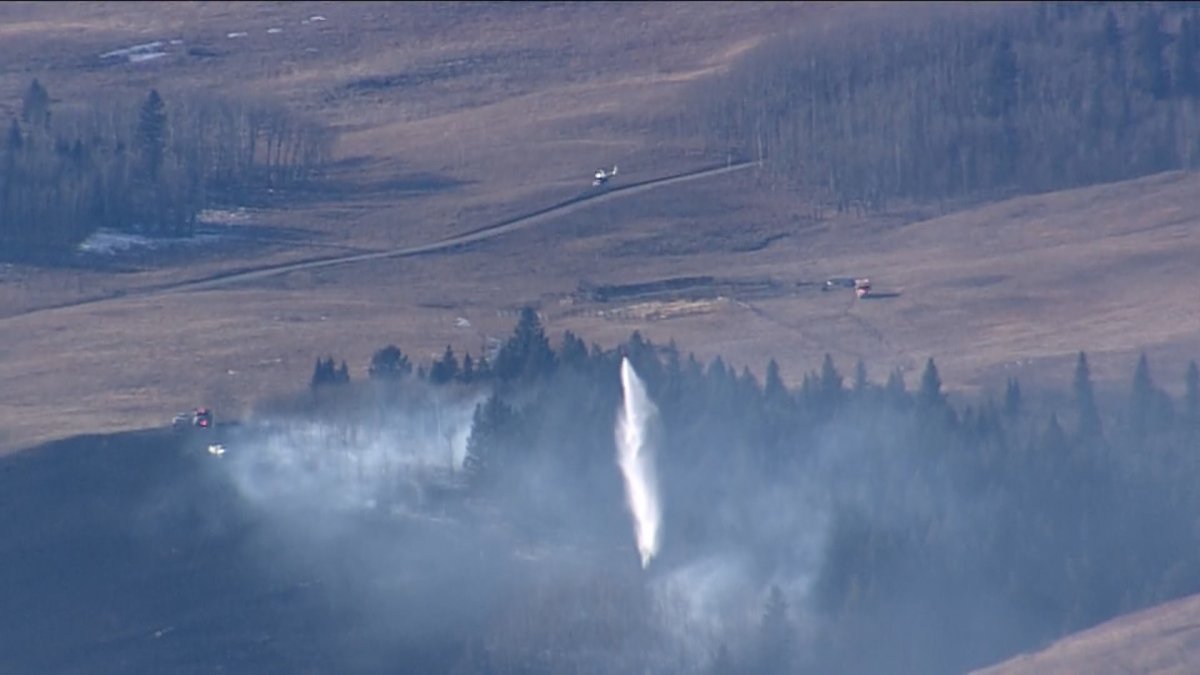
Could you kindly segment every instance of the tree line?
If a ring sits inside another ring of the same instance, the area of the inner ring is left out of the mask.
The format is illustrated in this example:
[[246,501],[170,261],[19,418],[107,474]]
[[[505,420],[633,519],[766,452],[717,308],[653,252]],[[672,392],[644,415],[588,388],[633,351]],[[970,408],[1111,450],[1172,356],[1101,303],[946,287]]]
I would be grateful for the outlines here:
[[[1133,369],[1125,405],[1107,411],[1097,404],[1086,352],[1078,353],[1069,405],[1058,411],[1031,407],[1018,379],[1010,379],[1002,395],[955,405],[948,400],[932,357],[911,390],[898,370],[878,385],[860,360],[847,378],[830,356],[792,389],[772,359],[762,379],[717,357],[707,363],[634,334],[616,349],[604,350],[567,332],[555,350],[534,311],[527,308],[490,366],[471,368],[480,378],[465,378],[452,349],[415,375],[409,358],[392,345],[375,353],[369,377],[397,388],[420,383],[480,389],[487,397],[476,408],[463,469],[473,494],[494,501],[533,530],[627,528],[627,514],[595,505],[623,503],[613,463],[613,422],[620,400],[619,360],[628,356],[659,409],[662,427],[658,461],[665,510],[663,565],[679,564],[717,550],[751,553],[765,580],[808,579],[807,596],[784,596],[776,584],[764,598],[759,624],[721,634],[703,661],[680,672],[957,672],[994,662],[1115,616],[1200,591],[1200,555],[1190,543],[1200,520],[1200,452],[1200,371],[1193,361],[1183,374],[1184,395],[1177,399],[1163,391],[1143,354]],[[632,597],[628,607],[597,607],[594,623],[548,653],[540,631],[514,636],[498,623],[464,640],[447,663],[499,672],[559,672],[570,669],[588,640],[646,620]],[[582,586],[556,606],[509,606],[505,622],[551,629],[594,600]],[[563,488],[546,495],[547,481]]]
[[691,122],[715,150],[765,157],[769,169],[808,197],[843,211],[853,208],[878,210],[897,200],[933,201],[988,198],[1018,193],[1049,191],[1131,178],[1167,170],[1196,168],[1200,160],[1200,10],[1186,3],[1013,3],[981,8],[948,5],[917,10],[898,20],[862,21],[827,34],[803,32],[775,39],[754,51],[723,76],[696,89],[689,106]]
[[243,203],[265,188],[284,187],[310,177],[328,158],[333,136],[328,129],[277,106],[181,93],[165,98],[155,89],[139,101],[122,100],[65,106],[54,101],[45,87],[35,78],[22,98],[19,117],[11,118],[0,152],[0,257],[11,260],[56,260],[101,227],[159,236],[186,236],[193,232],[199,211],[219,205]]

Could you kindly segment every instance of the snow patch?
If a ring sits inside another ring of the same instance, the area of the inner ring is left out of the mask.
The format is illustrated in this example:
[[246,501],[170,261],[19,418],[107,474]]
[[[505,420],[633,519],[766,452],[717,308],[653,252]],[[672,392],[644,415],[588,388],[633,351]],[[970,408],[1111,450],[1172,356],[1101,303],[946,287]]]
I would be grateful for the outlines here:
[[134,63],[152,60],[161,57],[166,56],[166,52],[153,52],[149,53],[132,54],[127,59],[132,63]]
[[107,52],[100,55],[100,59],[126,58],[129,62],[140,62],[154,59],[166,55],[161,49],[165,44],[161,41],[153,41]]
[[250,215],[244,207],[239,207],[235,209],[205,209],[199,212],[196,217],[197,223],[205,225],[242,225],[250,222]]
[[218,235],[208,234],[197,235],[192,237],[160,237],[152,238],[141,235],[104,229],[100,229],[79,244],[78,249],[80,253],[95,255],[113,255],[135,249],[143,249],[152,250],[174,245],[194,245],[210,243],[220,238]]

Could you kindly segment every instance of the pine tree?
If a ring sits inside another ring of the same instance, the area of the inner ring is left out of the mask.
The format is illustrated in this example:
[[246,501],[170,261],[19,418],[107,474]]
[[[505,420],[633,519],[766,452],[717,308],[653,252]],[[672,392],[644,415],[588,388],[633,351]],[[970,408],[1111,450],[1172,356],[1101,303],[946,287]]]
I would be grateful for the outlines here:
[[579,369],[585,366],[588,356],[588,352],[585,343],[572,332],[568,330],[564,332],[560,354],[561,354],[560,361],[564,366]]
[[555,368],[555,356],[536,312],[530,307],[526,306],[522,310],[513,334],[504,344],[497,355],[494,370],[495,376],[503,382],[511,382],[519,379],[527,381],[550,375]]
[[1096,41],[1096,50],[1097,58],[1109,74],[1110,81],[1118,83],[1124,80],[1124,47],[1122,33],[1115,12],[1110,7],[1106,12],[1100,33]]
[[1200,372],[1195,361],[1190,361],[1185,377],[1184,417],[1193,429],[1200,428]]
[[782,380],[778,364],[772,357],[767,366],[764,387],[764,394],[767,404],[772,407],[780,407],[785,406],[790,397],[786,387]]
[[395,345],[390,345],[376,352],[372,357],[367,375],[372,379],[387,380],[397,380],[412,373],[412,366],[407,356]]
[[50,125],[50,99],[48,93],[38,80],[34,78],[22,99],[22,121],[34,128],[48,129]]
[[1172,84],[1176,96],[1193,97],[1200,97],[1200,73],[1197,69],[1197,58],[1200,54],[1200,21],[1191,16],[1182,18],[1178,37],[1172,46]]
[[853,391],[858,395],[862,395],[869,388],[869,383],[865,364],[862,359],[858,359],[855,366],[853,385]]
[[437,360],[432,364],[429,375],[431,383],[438,384],[446,384],[453,380],[458,376],[459,370],[458,362],[451,346],[447,345],[441,358]]
[[1186,427],[1189,438],[1200,432],[1200,369],[1196,368],[1196,362],[1189,362],[1187,374],[1183,376],[1183,423]]
[[1094,395],[1087,358],[1085,352],[1079,351],[1072,386],[1078,419],[1078,437],[1085,439],[1095,439],[1102,435],[1102,426]]
[[942,382],[932,356],[927,361],[921,377],[921,383],[917,395],[918,402],[927,408],[944,404],[944,397],[941,391]]
[[906,385],[903,374],[898,368],[892,370],[885,385],[885,394],[887,399],[893,407],[903,407],[906,403],[908,399]]
[[1009,36],[1003,36],[997,44],[992,55],[984,98],[984,114],[993,119],[1009,115],[1017,105],[1019,71],[1017,60]]
[[475,366],[474,361],[470,353],[468,351],[464,356],[461,371],[459,374],[459,380],[466,385],[472,383],[475,377]]
[[830,354],[826,353],[823,360],[818,382],[820,404],[823,409],[829,410],[836,409],[841,402],[843,391],[843,378],[836,368]]
[[1151,423],[1151,412],[1154,401],[1154,387],[1149,368],[1147,356],[1143,351],[1139,357],[1135,370],[1131,387],[1129,411],[1130,409],[1130,426],[1134,434],[1139,437],[1145,435]]
[[1139,88],[1159,100],[1168,97],[1171,87],[1170,74],[1163,53],[1164,47],[1171,41],[1162,28],[1162,17],[1156,8],[1145,8],[1138,21],[1135,37],[1135,67],[1136,83]]
[[157,182],[164,155],[166,142],[166,115],[164,102],[156,90],[152,89],[140,109],[135,141],[145,178],[151,183]]
[[1007,381],[1004,402],[1004,414],[1011,419],[1015,419],[1020,415],[1021,409],[1021,395],[1019,383],[1016,378],[1009,378]]
[[11,121],[5,144],[6,151],[11,154],[20,150],[23,145],[23,136],[19,125],[15,117]]
[[338,366],[332,356],[322,359],[318,357],[310,380],[310,388],[315,390],[326,385],[349,383],[348,367],[344,361]]
[[481,485],[493,482],[503,470],[506,462],[512,458],[506,456],[513,451],[512,442],[516,434],[517,413],[494,392],[485,403],[477,405],[475,409],[463,467],[473,485]]
[[1043,451],[1048,452],[1055,453],[1055,456],[1060,456],[1067,450],[1067,440],[1066,435],[1059,421],[1056,413],[1051,413],[1046,429],[1043,434],[1041,441]]

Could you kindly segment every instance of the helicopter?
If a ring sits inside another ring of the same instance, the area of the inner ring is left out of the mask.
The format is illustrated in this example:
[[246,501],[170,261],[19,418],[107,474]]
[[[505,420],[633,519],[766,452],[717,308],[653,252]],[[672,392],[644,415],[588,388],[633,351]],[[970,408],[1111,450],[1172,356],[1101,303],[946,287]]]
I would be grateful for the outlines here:
[[595,186],[600,186],[606,183],[611,178],[616,176],[618,172],[618,168],[615,164],[610,172],[608,172],[602,168],[596,170],[592,185]]

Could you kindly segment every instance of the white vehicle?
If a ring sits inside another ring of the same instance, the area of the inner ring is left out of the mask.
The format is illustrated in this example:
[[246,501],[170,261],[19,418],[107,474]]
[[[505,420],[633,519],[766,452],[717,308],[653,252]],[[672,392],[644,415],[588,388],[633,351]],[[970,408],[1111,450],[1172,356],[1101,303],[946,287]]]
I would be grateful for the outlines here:
[[593,186],[599,186],[604,184],[611,178],[617,176],[618,168],[615,164],[610,172],[606,172],[604,168],[597,169],[594,175]]
[[207,449],[208,453],[215,456],[221,456],[225,454],[226,450],[223,444],[210,444]]

